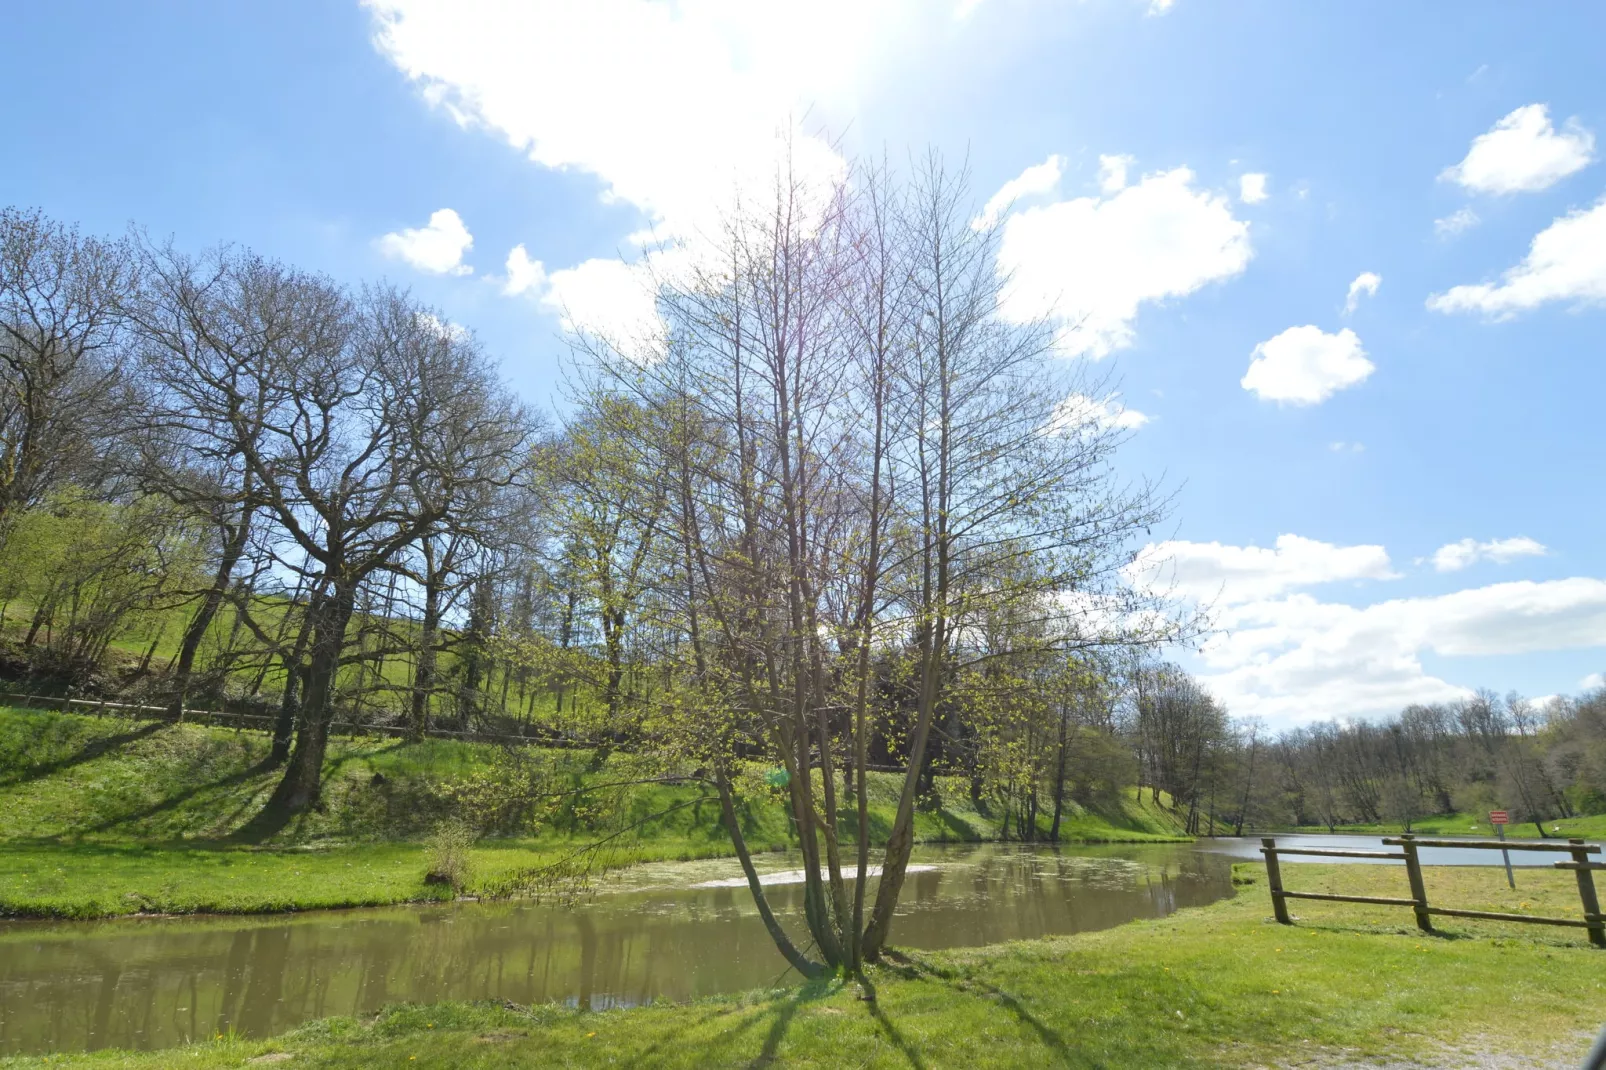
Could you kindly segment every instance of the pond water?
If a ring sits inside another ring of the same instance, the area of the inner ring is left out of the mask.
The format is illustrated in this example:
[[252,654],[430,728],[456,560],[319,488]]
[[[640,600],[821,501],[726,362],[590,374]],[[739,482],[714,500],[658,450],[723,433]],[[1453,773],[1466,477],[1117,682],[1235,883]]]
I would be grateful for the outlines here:
[[[0,1054],[124,1047],[157,1049],[232,1030],[251,1036],[273,1035],[313,1018],[373,1011],[390,1002],[501,998],[523,1004],[557,1001],[598,1010],[662,999],[684,1000],[792,981],[762,926],[734,860],[642,866],[626,872],[574,907],[502,902],[315,912],[291,916],[128,919],[89,923],[12,922],[0,926]],[[897,945],[936,949],[1098,929],[1208,903],[1231,894],[1230,857],[1184,844],[1035,848],[991,844],[918,848],[892,935]],[[801,930],[801,885],[792,882],[797,859],[761,858],[772,903],[794,932]]]
[[[1384,845],[1381,837],[1338,834],[1280,834],[1273,836],[1280,848],[1334,848],[1374,850],[1398,852],[1400,847]],[[1503,864],[1501,852],[1489,849],[1453,847],[1420,847],[1419,855],[1422,865],[1466,866],[1491,866]],[[1212,840],[1199,840],[1197,850],[1227,855],[1238,861],[1261,861],[1261,838],[1256,834],[1240,838],[1224,837]],[[1554,852],[1522,849],[1509,851],[1512,867],[1551,867],[1554,862],[1571,860],[1571,855],[1562,849]],[[1292,856],[1284,862],[1402,865],[1399,861]],[[1451,839],[1458,838],[1435,835],[1418,837],[1425,839]],[[1485,843],[1488,837],[1463,837]]]

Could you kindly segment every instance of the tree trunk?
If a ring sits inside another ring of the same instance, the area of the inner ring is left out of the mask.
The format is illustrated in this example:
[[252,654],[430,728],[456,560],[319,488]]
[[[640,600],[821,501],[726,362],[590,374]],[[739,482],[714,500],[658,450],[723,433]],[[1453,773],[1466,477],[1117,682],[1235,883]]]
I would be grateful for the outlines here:
[[321,582],[311,593],[292,651],[282,657],[285,674],[285,683],[274,728],[272,747],[268,761],[273,767],[283,764],[289,756],[299,708],[299,700],[304,671],[303,661],[323,596]]
[[816,977],[823,972],[823,966],[808,959],[797,947],[775,918],[753,864],[735,811],[727,777],[721,772],[715,775],[723,817],[758,911],[769,935],[786,960],[806,978]]
[[1058,739],[1058,752],[1056,765],[1053,818],[1049,835],[1050,842],[1059,843],[1063,806],[1067,758],[1069,716],[1067,707],[1062,703]]
[[410,738],[416,742],[423,739],[429,727],[429,709],[431,697],[436,685],[437,675],[437,640],[441,615],[439,584],[432,579],[426,583],[424,606],[412,685],[409,727]]
[[295,742],[285,774],[264,808],[268,813],[297,814],[315,805],[320,801],[322,771],[334,701],[340,658],[344,645],[346,628],[354,612],[356,583],[337,584],[317,611],[309,613],[313,620],[312,656],[307,673],[307,687]]
[[863,941],[863,957],[870,962],[877,959],[889,935],[893,916],[901,890],[913,844],[913,819],[916,790],[938,696],[943,660],[939,652],[946,641],[944,619],[940,614],[929,630],[921,691],[917,708],[917,721],[908,759],[905,779],[894,821],[885,849],[882,873],[869,923]]
[[173,672],[174,695],[170,711],[175,720],[182,721],[196,654],[224,598],[233,572],[245,550],[250,528],[250,512],[248,507],[240,518],[238,525],[228,532],[212,584],[205,594],[201,605],[185,631]]

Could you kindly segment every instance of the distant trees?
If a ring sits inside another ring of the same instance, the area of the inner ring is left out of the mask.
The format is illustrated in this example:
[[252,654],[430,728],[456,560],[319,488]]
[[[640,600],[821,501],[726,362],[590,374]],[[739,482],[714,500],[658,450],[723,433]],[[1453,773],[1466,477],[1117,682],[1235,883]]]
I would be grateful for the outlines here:
[[1470,698],[1448,703],[1407,707],[1398,717],[1380,722],[1322,723],[1284,733],[1265,750],[1253,790],[1260,800],[1248,819],[1253,823],[1326,825],[1329,829],[1348,824],[1388,822],[1406,826],[1427,815],[1505,808],[1545,833],[1544,822],[1599,807],[1599,779],[1583,755],[1596,753],[1605,742],[1595,710],[1602,704],[1600,691],[1577,699],[1558,699],[1542,711],[1520,696],[1480,692]]

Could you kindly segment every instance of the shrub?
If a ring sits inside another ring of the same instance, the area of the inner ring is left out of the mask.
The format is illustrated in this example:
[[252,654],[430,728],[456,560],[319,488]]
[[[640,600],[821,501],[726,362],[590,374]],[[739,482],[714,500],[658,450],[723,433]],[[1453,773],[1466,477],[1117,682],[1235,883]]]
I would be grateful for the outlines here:
[[469,852],[476,837],[474,831],[465,823],[458,820],[447,820],[437,825],[429,841],[430,864],[424,879],[426,884],[448,886],[455,892],[461,892],[467,885],[471,871]]

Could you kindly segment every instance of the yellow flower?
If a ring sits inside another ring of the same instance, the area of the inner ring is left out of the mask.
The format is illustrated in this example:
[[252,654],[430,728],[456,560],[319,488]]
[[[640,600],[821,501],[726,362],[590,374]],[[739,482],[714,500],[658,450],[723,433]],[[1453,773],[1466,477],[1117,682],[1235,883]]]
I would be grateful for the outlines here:
[[595,1031],[587,1033],[587,1039],[594,1038],[596,1035]]

